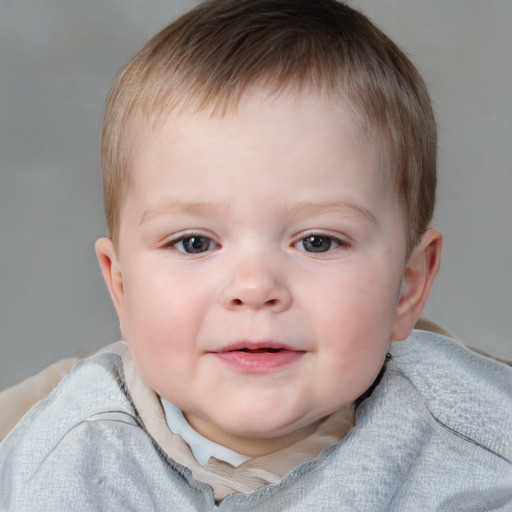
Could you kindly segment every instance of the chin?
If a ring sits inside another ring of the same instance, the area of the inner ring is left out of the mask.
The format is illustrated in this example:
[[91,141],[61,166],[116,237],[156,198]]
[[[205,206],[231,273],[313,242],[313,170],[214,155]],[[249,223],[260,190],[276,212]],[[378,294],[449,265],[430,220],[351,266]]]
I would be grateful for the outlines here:
[[298,417],[294,416],[288,417],[280,415],[276,417],[276,410],[246,415],[240,415],[228,421],[224,418],[223,424],[218,426],[222,431],[238,437],[249,439],[276,439],[281,437],[285,437],[311,425],[317,420],[310,422],[305,420],[303,416]]

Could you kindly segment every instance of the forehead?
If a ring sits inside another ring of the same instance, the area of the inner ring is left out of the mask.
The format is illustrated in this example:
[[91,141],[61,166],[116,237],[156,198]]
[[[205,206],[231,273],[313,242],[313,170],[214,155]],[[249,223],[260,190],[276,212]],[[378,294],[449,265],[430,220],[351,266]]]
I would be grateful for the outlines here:
[[275,91],[259,86],[253,86],[246,91],[230,106],[215,103],[199,107],[192,101],[168,111],[144,112],[137,107],[129,117],[125,126],[124,138],[127,148],[131,148],[131,168],[135,167],[142,147],[165,146],[169,149],[185,142],[191,145],[204,146],[215,143],[218,127],[222,125],[222,129],[252,133],[255,139],[262,134],[257,130],[269,131],[275,123],[287,128],[283,136],[300,138],[306,136],[314,140],[320,128],[324,136],[328,131],[335,139],[339,134],[340,129],[358,145],[364,153],[370,152],[379,158],[380,145],[354,106],[344,98],[303,88],[287,87]]
[[353,169],[352,180],[358,180],[357,169],[365,168],[375,182],[379,191],[388,190],[389,174],[382,169],[379,147],[371,143],[357,121],[354,112],[344,101],[316,93],[289,91],[276,94],[260,88],[244,94],[235,108],[222,112],[204,109],[198,110],[191,106],[170,112],[162,121],[153,126],[139,110],[131,117],[128,130],[132,154],[129,169],[131,189],[150,189],[165,168],[167,184],[183,188],[180,192],[193,194],[195,179],[219,187],[223,179],[231,182],[231,188],[248,186],[250,173],[267,173],[270,180],[280,187],[289,188],[285,181],[310,180],[310,186],[317,188],[329,180],[317,179],[337,169]]

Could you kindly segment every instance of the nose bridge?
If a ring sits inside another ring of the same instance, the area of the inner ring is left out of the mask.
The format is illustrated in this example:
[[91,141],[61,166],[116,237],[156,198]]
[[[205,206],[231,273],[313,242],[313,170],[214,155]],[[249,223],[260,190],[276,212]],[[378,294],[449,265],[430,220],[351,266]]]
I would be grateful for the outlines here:
[[224,306],[231,309],[245,307],[256,309],[268,308],[274,311],[282,311],[290,306],[292,299],[282,262],[278,255],[267,251],[241,250],[233,254],[227,263],[229,267],[227,280],[222,293],[222,301]]

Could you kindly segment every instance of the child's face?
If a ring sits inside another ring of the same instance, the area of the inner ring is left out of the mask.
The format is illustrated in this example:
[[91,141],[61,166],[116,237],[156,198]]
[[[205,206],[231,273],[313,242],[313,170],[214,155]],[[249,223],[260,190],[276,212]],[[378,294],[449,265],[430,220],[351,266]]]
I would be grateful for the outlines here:
[[385,172],[380,171],[378,153],[363,144],[347,111],[336,102],[311,94],[270,96],[258,89],[245,98],[235,112],[222,116],[204,112],[173,114],[159,127],[149,132],[144,122],[132,122],[134,155],[130,171],[132,180],[122,209],[118,253],[110,252],[113,295],[123,331],[142,376],[156,392],[182,409],[193,427],[215,441],[252,456],[280,448],[306,435],[317,421],[353,402],[370,386],[381,369],[396,320],[396,308],[402,292],[406,255],[405,225],[399,205]]

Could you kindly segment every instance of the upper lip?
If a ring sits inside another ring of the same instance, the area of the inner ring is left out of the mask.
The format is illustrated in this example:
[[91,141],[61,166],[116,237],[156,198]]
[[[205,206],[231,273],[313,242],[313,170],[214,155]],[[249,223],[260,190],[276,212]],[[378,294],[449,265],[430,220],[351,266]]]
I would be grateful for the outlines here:
[[303,351],[298,349],[277,341],[271,340],[254,341],[248,340],[241,340],[227,345],[213,352],[222,353],[234,351],[247,350],[259,350],[263,349],[282,350],[299,352]]

